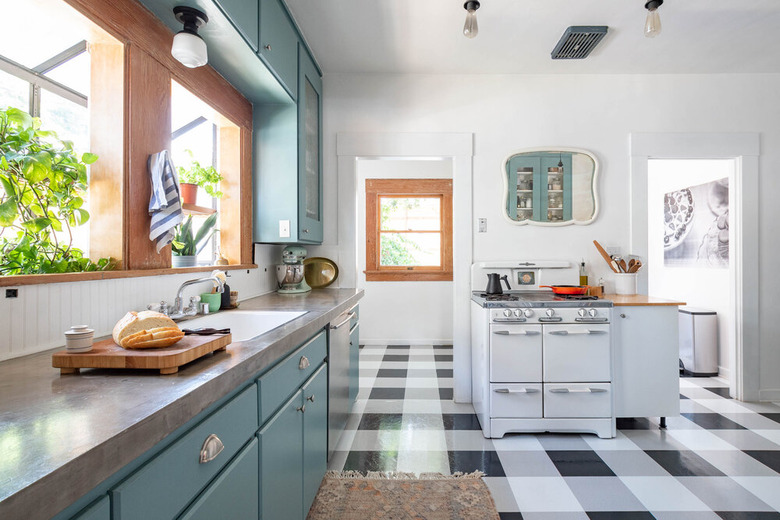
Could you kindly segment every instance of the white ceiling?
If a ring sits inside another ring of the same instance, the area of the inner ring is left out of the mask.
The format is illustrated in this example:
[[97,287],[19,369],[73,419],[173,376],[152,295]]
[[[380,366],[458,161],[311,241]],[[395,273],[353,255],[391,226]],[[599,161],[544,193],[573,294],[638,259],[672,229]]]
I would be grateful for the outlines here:
[[[644,38],[643,31],[646,12],[643,0],[482,0],[478,13],[479,35],[472,41],[461,35],[466,13],[461,0],[285,0],[325,73],[425,73],[534,74],[567,73],[599,74],[612,73],[780,73],[780,46],[775,38],[780,27],[780,0],[667,0],[659,9],[663,30],[656,39]],[[608,25],[609,33],[586,60],[550,60],[550,53],[566,28],[572,25]]]

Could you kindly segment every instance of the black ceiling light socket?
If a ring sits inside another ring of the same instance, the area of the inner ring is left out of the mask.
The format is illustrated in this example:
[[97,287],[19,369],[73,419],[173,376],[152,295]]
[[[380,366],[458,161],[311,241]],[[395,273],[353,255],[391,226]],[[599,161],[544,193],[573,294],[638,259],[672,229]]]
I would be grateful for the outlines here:
[[474,10],[474,11],[478,10],[480,6],[480,2],[476,0],[470,0],[464,3],[464,7],[467,11]]
[[645,8],[649,10],[655,10],[662,5],[664,0],[650,0],[645,3]]
[[173,13],[178,21],[183,24],[183,31],[192,34],[197,35],[197,30],[208,22],[208,18],[207,15],[198,9],[186,6],[177,6],[173,8]]

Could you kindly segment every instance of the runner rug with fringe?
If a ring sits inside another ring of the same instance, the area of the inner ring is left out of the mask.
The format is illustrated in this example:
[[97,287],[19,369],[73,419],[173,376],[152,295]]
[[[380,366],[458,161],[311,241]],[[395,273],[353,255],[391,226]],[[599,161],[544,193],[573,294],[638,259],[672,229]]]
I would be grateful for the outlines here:
[[365,475],[357,471],[336,472],[331,470],[324,478],[306,520],[371,520],[375,519],[390,520],[499,520],[499,516],[493,499],[479,471],[468,474],[443,475],[438,473],[423,473],[418,477],[413,473],[391,472],[369,472]]

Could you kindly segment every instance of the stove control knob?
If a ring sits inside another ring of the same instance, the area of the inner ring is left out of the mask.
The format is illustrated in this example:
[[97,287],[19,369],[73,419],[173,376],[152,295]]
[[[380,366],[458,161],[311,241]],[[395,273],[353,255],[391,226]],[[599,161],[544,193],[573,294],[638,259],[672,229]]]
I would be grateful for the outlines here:
[[550,317],[554,316],[555,312],[554,309],[550,308],[547,308],[545,312],[548,317]]
[[510,309],[506,309],[503,311],[503,315],[506,317],[511,317],[512,315],[512,311]]
[[579,308],[577,312],[580,317],[584,317],[586,314],[586,310],[583,308]]
[[515,309],[513,312],[514,316],[518,318],[521,318],[523,315],[521,310],[519,309]]
[[596,309],[589,309],[588,313],[590,317],[596,317],[597,315],[598,314]]
[[530,309],[526,309],[523,311],[523,315],[527,318],[530,318],[534,316],[534,311]]

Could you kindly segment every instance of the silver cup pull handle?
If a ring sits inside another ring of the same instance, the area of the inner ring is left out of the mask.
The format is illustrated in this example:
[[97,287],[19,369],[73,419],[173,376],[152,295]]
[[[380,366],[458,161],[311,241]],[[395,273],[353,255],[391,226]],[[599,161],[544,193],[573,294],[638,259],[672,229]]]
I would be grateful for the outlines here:
[[211,434],[206,439],[203,444],[200,452],[199,463],[204,464],[213,460],[224,450],[224,445],[216,434]]
[[310,362],[306,356],[302,356],[299,362],[299,367],[297,367],[301,370],[304,370],[310,366]]

